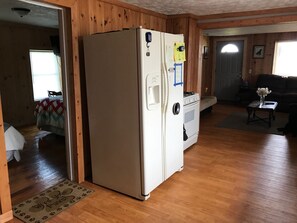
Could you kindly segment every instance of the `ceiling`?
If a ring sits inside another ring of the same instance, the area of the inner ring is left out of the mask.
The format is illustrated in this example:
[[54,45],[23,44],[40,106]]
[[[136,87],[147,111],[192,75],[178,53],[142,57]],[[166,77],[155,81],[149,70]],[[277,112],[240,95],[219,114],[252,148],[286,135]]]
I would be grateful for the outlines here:
[[[32,25],[37,26],[47,27],[54,28],[58,28],[59,26],[58,15],[58,10],[56,9],[48,8],[36,5],[31,4],[24,2],[16,0],[0,0],[0,21],[6,21]],[[10,9],[14,7],[19,7],[26,8],[31,10],[29,14],[23,17],[21,17]]]
[[[190,13],[197,16],[201,16],[215,14],[229,13],[249,11],[263,10],[279,8],[292,7],[297,7],[297,0],[226,0],[183,0],[179,1],[175,0],[157,0],[153,1],[149,0],[120,0],[122,1],[143,8],[164,14],[168,15],[185,14]],[[211,36],[227,36],[238,35],[253,34],[262,33],[285,32],[290,32],[297,31],[297,22],[290,23],[286,23],[273,25],[258,26],[246,27],[241,27],[218,29],[204,30],[204,35]]]
[[164,14],[169,15],[189,13],[199,16],[206,15],[236,12],[250,11],[271,9],[297,6],[297,0],[153,0],[120,0],[123,2],[129,3],[140,7]]
[[[249,11],[267,9],[290,7],[297,6],[297,0],[217,0],[185,0],[179,1],[175,0],[121,0],[121,1],[164,14],[168,15],[190,13],[198,16],[225,13]],[[0,21],[7,21],[28,24],[45,27],[58,28],[59,24],[58,17],[58,10],[30,4],[21,0],[0,0]],[[224,36],[239,35],[260,33],[283,32],[288,32],[297,31],[297,23],[287,23],[283,24],[265,26],[217,29],[208,30],[204,30],[204,34],[210,36]],[[21,17],[10,9],[14,7],[24,7],[30,9],[31,11],[27,16]]]

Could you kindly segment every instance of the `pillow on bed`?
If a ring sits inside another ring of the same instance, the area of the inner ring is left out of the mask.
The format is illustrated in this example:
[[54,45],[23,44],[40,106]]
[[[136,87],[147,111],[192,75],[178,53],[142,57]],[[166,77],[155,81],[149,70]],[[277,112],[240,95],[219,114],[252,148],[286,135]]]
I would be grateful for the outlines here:
[[11,159],[12,154],[16,160],[19,161],[20,159],[19,149],[20,150],[22,150],[24,146],[25,140],[23,135],[12,126],[6,123],[4,123],[5,129],[7,126],[7,129],[5,131],[5,142],[7,154],[7,158]]

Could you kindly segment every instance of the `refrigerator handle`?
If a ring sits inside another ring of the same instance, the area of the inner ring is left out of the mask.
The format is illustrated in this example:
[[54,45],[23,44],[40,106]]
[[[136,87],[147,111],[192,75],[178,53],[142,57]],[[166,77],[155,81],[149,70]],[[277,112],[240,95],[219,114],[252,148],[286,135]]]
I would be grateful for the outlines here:
[[164,78],[164,110],[166,110],[168,105],[169,88],[168,71],[167,67],[166,60],[165,38],[163,35],[162,41],[163,55],[162,59],[163,58],[162,64],[164,75],[163,74]]
[[163,98],[162,103],[163,101],[163,107],[165,111],[168,99],[168,93],[167,93],[168,91],[166,73],[166,69],[164,61],[162,63],[162,71],[163,69],[162,75],[162,79],[163,83],[164,83],[162,87],[164,88],[162,88],[163,92]]
[[169,93],[168,90],[169,92],[168,83],[169,79],[168,81],[168,76],[166,64],[165,62],[164,67],[164,75],[165,85],[164,83],[165,91],[165,103],[164,101],[165,110],[167,109],[168,103],[168,97]]

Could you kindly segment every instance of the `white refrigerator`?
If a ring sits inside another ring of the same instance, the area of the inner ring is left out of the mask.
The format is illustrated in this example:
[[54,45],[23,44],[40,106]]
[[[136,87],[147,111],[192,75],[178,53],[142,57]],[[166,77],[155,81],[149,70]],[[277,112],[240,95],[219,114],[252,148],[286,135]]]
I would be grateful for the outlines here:
[[131,196],[144,201],[150,196],[150,192],[176,172],[182,170],[183,166],[183,76],[185,52],[183,35],[170,34],[139,28],[114,32],[95,34],[83,38],[87,97],[90,142],[92,169],[92,179],[94,183]]

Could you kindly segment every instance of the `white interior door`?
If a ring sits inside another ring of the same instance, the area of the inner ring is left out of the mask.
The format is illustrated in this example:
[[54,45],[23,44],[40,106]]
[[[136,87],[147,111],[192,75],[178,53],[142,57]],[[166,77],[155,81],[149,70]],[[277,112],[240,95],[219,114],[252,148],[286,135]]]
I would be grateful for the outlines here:
[[[215,94],[218,100],[227,101],[237,101],[236,96],[238,92],[241,81],[242,75],[243,54],[244,42],[242,39],[237,41],[221,41],[217,42],[216,51],[216,61],[215,84]],[[238,52],[228,52],[222,53],[222,49],[228,44],[231,44],[238,49]]]

